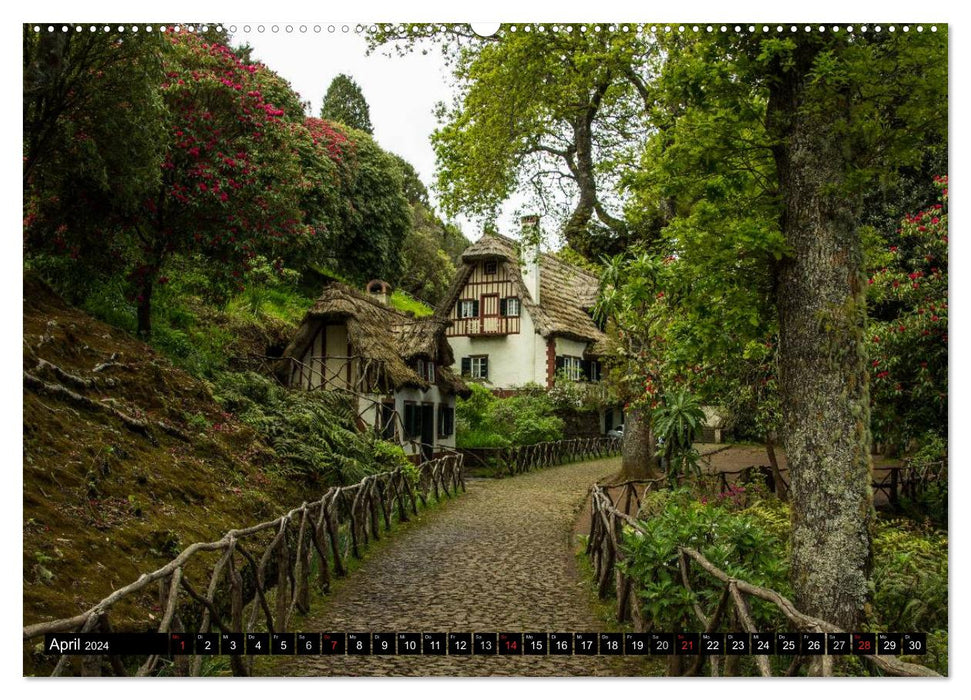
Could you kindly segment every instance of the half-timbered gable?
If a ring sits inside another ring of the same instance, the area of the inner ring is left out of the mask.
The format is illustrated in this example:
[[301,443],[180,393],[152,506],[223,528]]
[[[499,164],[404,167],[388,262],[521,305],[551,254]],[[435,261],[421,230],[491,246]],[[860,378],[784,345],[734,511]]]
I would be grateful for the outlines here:
[[[558,372],[577,381],[595,382],[600,380],[599,357],[605,349],[606,336],[591,318],[599,283],[595,275],[546,253],[521,249],[518,241],[496,234],[486,234],[463,253],[461,269],[438,313],[453,322],[446,335],[464,376],[487,381],[499,389],[510,389],[530,383],[551,387]],[[525,217],[523,223],[528,226],[538,225],[535,217]]]

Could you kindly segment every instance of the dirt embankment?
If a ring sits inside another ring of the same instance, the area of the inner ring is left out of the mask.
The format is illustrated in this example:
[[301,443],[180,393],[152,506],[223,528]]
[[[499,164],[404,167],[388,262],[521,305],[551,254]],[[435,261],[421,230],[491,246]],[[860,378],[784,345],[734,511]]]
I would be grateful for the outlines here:
[[218,539],[226,530],[270,518],[308,497],[266,469],[275,457],[250,430],[222,411],[206,384],[179,370],[144,343],[65,304],[46,284],[26,277],[23,304],[23,392],[24,625],[74,615],[86,609],[113,590],[162,565],[193,541]]

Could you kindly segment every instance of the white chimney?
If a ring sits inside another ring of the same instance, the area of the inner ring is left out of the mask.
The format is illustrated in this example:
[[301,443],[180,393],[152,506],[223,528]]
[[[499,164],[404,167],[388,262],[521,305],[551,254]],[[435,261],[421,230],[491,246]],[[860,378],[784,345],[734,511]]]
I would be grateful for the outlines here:
[[521,216],[521,234],[520,238],[521,258],[521,270],[524,283],[534,303],[540,304],[540,252],[541,232],[539,226],[539,216],[535,215]]

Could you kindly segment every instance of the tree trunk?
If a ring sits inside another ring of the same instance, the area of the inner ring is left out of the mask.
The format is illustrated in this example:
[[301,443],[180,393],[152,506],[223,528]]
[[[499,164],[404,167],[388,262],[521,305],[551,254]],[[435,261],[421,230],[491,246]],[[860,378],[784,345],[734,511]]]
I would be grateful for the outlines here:
[[151,316],[151,302],[153,290],[154,275],[146,275],[140,285],[139,293],[137,303],[137,333],[139,337],[146,340],[150,338],[152,333]]
[[777,267],[777,300],[780,327],[779,374],[783,413],[783,438],[789,466],[792,513],[792,581],[798,609],[847,629],[855,630],[866,601],[873,509],[870,482],[870,418],[865,343],[865,305],[861,243],[856,226],[856,209],[846,181],[848,144],[840,135],[839,122],[850,102],[829,91],[827,105],[816,103],[808,73],[817,50],[806,44],[795,49],[793,68],[778,71],[779,79],[771,90],[768,113],[770,132],[778,138],[774,152],[783,200],[782,229],[791,252]]
[[624,428],[624,435],[622,449],[622,477],[626,480],[655,479],[658,475],[654,466],[655,459],[653,437],[650,428],[650,420],[639,410],[630,409],[626,414]]

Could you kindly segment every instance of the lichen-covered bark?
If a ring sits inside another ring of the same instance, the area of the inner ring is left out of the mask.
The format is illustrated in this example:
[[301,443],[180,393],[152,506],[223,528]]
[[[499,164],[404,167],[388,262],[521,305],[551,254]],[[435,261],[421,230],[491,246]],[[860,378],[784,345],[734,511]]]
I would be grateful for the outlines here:
[[824,110],[810,100],[811,83],[806,76],[814,56],[797,52],[795,66],[772,92],[769,106],[770,126],[780,138],[775,153],[783,199],[782,227],[791,251],[777,268],[777,299],[780,327],[779,374],[783,411],[783,437],[791,475],[793,585],[799,610],[853,630],[866,603],[872,515],[868,380],[864,340],[865,308],[861,243],[856,226],[855,204],[845,181],[847,145],[834,127],[846,102],[835,101]]
[[654,467],[654,448],[649,419],[640,411],[631,409],[626,413],[624,428],[624,437],[622,449],[622,477],[631,480],[651,478],[658,476]]

